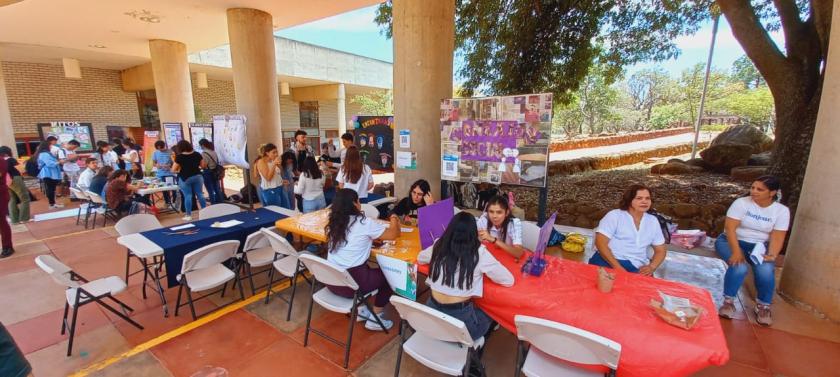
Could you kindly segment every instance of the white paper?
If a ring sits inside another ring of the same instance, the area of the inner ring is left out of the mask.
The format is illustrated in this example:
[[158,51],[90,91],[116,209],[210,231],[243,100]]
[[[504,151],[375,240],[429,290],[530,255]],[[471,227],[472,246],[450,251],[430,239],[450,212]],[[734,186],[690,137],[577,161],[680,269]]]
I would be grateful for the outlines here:
[[663,308],[668,311],[673,313],[679,310],[684,310],[691,307],[690,299],[665,294],[659,290],[659,294],[663,301]]
[[458,177],[458,173],[459,157],[454,155],[444,155],[442,158],[442,176],[447,177]]
[[394,290],[405,290],[407,281],[408,271],[406,262],[398,259],[381,255],[377,255],[376,258],[382,272],[388,282]]
[[176,231],[179,230],[195,227],[195,225],[191,223],[187,223],[189,224],[186,224],[170,228],[170,230]]
[[410,148],[410,130],[400,130],[399,135],[399,144],[400,148]]
[[[246,122],[246,117],[242,115],[213,116],[213,134],[214,142],[221,166],[231,164],[247,170],[249,166],[245,153],[247,143]],[[256,151],[251,151],[252,155]]]
[[402,233],[409,233],[413,231],[413,228],[410,228],[402,227],[401,230]]
[[407,169],[416,169],[412,162],[412,152],[402,151],[397,151],[396,154],[397,154],[396,163],[398,168]]
[[237,220],[229,220],[227,221],[215,223],[210,226],[217,228],[227,228],[242,224],[244,222]]

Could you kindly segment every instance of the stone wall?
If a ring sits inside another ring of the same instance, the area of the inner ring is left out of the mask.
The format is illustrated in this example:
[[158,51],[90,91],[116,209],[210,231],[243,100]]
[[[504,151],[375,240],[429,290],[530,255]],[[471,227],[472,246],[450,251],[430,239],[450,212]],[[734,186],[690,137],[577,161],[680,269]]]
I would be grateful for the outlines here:
[[[691,144],[687,143],[635,151],[622,154],[587,157],[569,160],[553,161],[549,162],[549,175],[566,175],[595,170],[603,170],[643,162],[650,158],[675,156],[691,152]],[[708,144],[708,142],[698,144],[698,150],[705,148]]]
[[631,133],[619,135],[596,137],[592,137],[577,139],[565,140],[551,143],[550,148],[550,152],[555,152],[596,147],[614,145],[640,141],[692,132],[693,132],[693,127],[676,128],[652,131]]

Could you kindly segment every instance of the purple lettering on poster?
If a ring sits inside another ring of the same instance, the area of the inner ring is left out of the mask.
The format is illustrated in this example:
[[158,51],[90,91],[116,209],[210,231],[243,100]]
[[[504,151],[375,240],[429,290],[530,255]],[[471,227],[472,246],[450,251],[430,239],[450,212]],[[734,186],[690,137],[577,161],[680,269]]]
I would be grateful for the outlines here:
[[462,143],[461,154],[461,160],[485,161],[498,162],[502,161],[502,155],[501,151],[507,148],[513,149],[517,147],[517,138],[525,134],[525,130],[515,121],[485,121],[466,120],[462,122],[460,137]]

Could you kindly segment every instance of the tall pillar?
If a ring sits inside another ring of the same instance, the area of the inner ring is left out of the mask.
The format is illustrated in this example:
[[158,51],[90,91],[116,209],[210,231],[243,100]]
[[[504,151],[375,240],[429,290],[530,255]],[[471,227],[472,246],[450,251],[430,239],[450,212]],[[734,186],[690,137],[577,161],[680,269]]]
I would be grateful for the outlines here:
[[409,130],[411,137],[410,149],[395,148],[395,151],[417,152],[417,170],[395,169],[395,192],[399,195],[404,195],[415,180],[423,178],[430,182],[434,196],[439,197],[441,161],[440,138],[440,100],[452,96],[453,82],[454,22],[455,0],[422,1],[408,0],[393,0],[393,24],[394,66],[393,73],[395,134],[399,134],[399,130]]
[[2,61],[0,61],[0,145],[10,147],[16,158],[17,154],[17,151],[11,117],[10,108],[9,108],[2,66]]
[[337,114],[338,132],[339,136],[340,136],[347,132],[346,113],[345,86],[342,82],[337,85]]
[[159,117],[161,122],[181,122],[184,134],[189,135],[187,131],[188,123],[195,121],[194,104],[186,45],[180,42],[167,40],[150,40],[149,45]]
[[269,142],[282,146],[282,139],[278,87],[275,57],[275,48],[271,14],[259,10],[244,8],[227,9],[227,19],[237,111],[247,117],[247,128],[249,160],[253,160],[259,144]]
[[840,210],[840,169],[840,133],[836,132],[835,126],[840,120],[840,109],[836,105],[840,100],[840,1],[833,4],[833,14],[827,63],[817,123],[794,224],[788,246],[779,289],[780,294],[804,307],[825,315],[834,321],[840,321],[840,279],[837,275],[840,268],[840,238],[837,215]]

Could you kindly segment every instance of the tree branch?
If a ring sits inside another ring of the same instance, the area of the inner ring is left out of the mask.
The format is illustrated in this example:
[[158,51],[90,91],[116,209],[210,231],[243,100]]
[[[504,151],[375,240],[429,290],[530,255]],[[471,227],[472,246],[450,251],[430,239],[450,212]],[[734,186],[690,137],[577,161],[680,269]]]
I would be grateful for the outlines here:
[[829,40],[829,36],[832,19],[833,1],[831,0],[810,0],[811,16],[818,38],[821,50],[821,56],[824,61],[827,57],[827,53]]
[[799,10],[795,1],[796,0],[774,0],[773,2],[779,14],[781,24],[785,37],[785,42],[789,56],[794,51],[797,46],[797,40],[801,37],[800,32],[803,25],[802,21],[799,17]]

